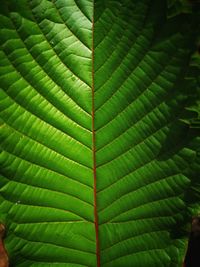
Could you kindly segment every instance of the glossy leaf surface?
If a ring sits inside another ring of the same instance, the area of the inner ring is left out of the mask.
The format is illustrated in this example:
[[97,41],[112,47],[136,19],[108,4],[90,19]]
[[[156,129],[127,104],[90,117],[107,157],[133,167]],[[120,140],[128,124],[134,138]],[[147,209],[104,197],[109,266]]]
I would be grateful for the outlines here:
[[182,265],[186,247],[187,238],[183,230],[190,218],[194,204],[198,204],[199,194],[199,183],[196,176],[199,170],[199,152],[198,125],[194,119],[196,112],[194,101],[197,90],[197,66],[191,68],[191,56],[196,49],[197,29],[196,14],[179,14],[175,16],[167,17],[168,7],[165,1],[133,0],[97,1],[87,0],[30,0],[17,1],[11,0],[2,0],[0,20],[1,32],[0,73],[1,95],[1,117],[2,121],[1,140],[2,147],[1,160],[2,169],[0,218],[6,229],[5,245],[11,266],[22,267],[62,266],[69,267],[93,266],[112,267],[176,267]]

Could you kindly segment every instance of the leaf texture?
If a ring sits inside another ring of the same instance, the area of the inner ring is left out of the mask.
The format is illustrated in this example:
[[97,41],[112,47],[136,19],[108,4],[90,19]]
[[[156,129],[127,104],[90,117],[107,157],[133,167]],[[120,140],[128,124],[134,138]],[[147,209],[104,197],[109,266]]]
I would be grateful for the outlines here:
[[20,1],[2,0],[0,6],[1,49],[0,53],[1,117],[1,191],[0,221],[6,226],[5,246],[9,256],[10,266],[23,267],[63,266],[68,267],[133,267],[173,267],[182,266],[187,243],[187,236],[183,230],[189,221],[193,211],[199,207],[199,183],[197,176],[199,169],[199,127],[192,127],[198,109],[193,104],[197,94],[198,81],[196,73],[191,66],[191,60],[197,36],[197,14],[180,14],[167,18],[167,1],[107,0],[109,1],[91,0],[24,0]]

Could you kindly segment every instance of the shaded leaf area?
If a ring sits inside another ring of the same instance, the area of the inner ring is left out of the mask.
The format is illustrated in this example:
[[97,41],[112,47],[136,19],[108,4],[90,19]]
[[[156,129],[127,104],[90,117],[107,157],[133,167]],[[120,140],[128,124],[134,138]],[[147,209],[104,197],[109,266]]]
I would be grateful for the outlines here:
[[194,78],[189,79],[188,76],[191,54],[196,50],[194,25],[196,25],[195,16],[182,15],[167,19],[167,8],[164,1],[150,1],[112,1],[96,2],[95,15],[95,101],[96,109],[95,118],[96,128],[98,209],[100,229],[101,257],[102,266],[110,267],[135,266],[165,266],[176,267],[182,265],[187,244],[185,228],[189,220],[190,212],[189,203],[197,201],[198,197],[194,199],[194,191],[189,192],[193,197],[188,197],[188,189],[192,185],[196,188],[199,161],[198,156],[199,141],[196,137],[199,129],[191,129],[190,120],[198,115],[195,111],[186,108],[197,94],[197,85]]
[[198,0],[168,0],[168,13],[167,11],[168,17],[172,17],[182,13],[192,13],[194,9],[195,8],[199,8],[200,6],[200,1]]
[[[196,175],[200,171],[199,146],[198,102],[196,106],[198,79],[198,65],[195,54],[198,27],[195,14],[181,14],[168,18],[168,1],[132,0],[95,0],[93,5],[92,0],[30,0],[2,0],[0,20],[1,35],[0,42],[1,47],[0,58],[1,110],[2,127],[1,136],[2,149],[1,160],[2,162],[0,220],[6,227],[5,246],[9,256],[10,266],[23,267],[63,266],[70,267],[96,266],[96,246],[94,220],[94,193],[92,127],[92,119],[95,123],[95,144],[97,175],[97,201],[101,267],[158,267],[173,267],[182,266],[187,244],[187,235],[185,231],[191,215],[199,206],[199,182]],[[95,112],[92,118],[92,89],[94,89]],[[94,26],[92,20],[94,10]]]

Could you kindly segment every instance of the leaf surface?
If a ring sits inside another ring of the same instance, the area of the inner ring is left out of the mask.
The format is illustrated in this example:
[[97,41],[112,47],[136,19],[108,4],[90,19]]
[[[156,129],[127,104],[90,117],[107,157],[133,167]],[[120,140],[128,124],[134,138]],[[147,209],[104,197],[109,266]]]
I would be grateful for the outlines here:
[[184,230],[199,202],[199,183],[196,176],[199,170],[199,153],[198,124],[195,118],[198,110],[194,106],[194,101],[197,96],[197,64],[191,68],[191,58],[196,48],[197,28],[196,14],[183,14],[167,17],[167,1],[95,0],[59,0],[53,1],[25,0],[21,1],[3,0],[1,4],[0,24],[1,32],[0,73],[1,95],[1,142],[2,146],[1,161],[2,165],[0,219],[6,228],[5,245],[11,266],[21,267],[60,266],[72,267],[93,266],[112,267],[157,267],[174,267],[181,266],[185,254],[187,237]]

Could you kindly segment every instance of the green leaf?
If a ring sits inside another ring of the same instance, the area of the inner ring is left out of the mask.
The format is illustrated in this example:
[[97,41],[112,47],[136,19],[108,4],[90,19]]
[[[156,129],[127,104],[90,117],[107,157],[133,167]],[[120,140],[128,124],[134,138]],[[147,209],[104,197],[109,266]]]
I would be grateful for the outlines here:
[[198,12],[183,14],[176,13],[169,17],[169,11],[173,4],[166,1],[134,0],[55,0],[51,1],[47,0],[2,0],[0,8],[1,48],[0,54],[1,116],[1,186],[0,222],[5,225],[6,231],[4,242],[9,258],[10,266],[17,267],[63,266],[68,267],[126,267],[181,267],[187,247],[187,227],[192,214],[199,210],[200,185],[196,174],[200,171],[199,120],[199,99],[198,92],[199,56],[196,50],[198,27]]

